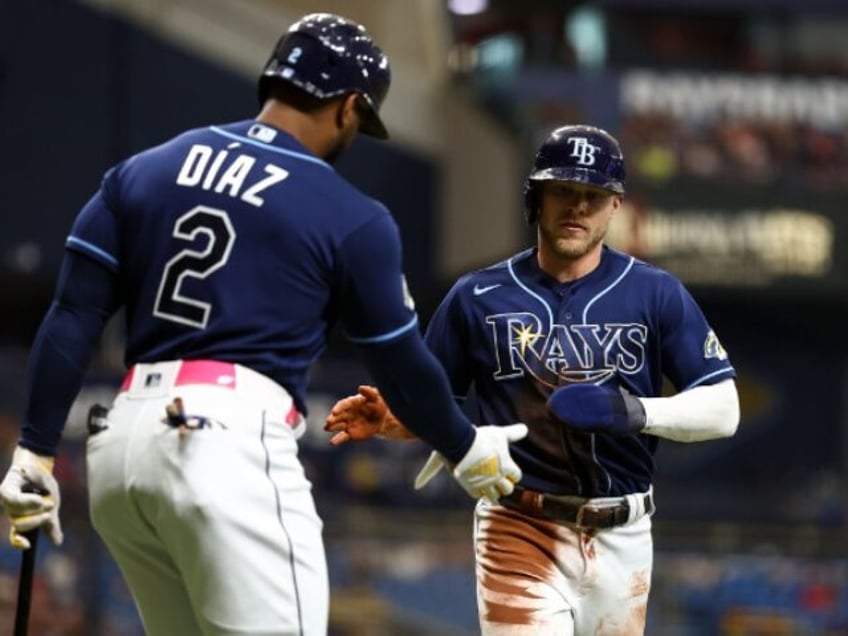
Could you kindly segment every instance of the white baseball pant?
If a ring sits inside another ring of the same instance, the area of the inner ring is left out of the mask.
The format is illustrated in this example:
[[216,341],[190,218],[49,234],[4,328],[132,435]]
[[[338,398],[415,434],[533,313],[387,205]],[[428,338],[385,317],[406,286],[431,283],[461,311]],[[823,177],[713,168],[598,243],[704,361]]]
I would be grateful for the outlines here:
[[[173,361],[133,366],[106,420],[107,428],[88,437],[87,458],[91,521],[118,564],[137,605],[146,632],[152,636],[187,636],[197,634],[221,636],[324,636],[327,632],[329,589],[321,521],[316,512],[309,483],[297,456],[297,440],[305,425],[287,392],[267,377],[238,365],[211,361]],[[165,423],[166,407],[176,396],[182,398],[186,414],[207,417],[205,428],[182,431]]]
[[583,528],[567,523],[543,520],[481,499],[475,509],[475,545],[478,611],[482,636],[539,636],[543,635],[572,636],[640,636],[644,634],[653,558],[650,515],[643,509],[624,525],[602,530]]

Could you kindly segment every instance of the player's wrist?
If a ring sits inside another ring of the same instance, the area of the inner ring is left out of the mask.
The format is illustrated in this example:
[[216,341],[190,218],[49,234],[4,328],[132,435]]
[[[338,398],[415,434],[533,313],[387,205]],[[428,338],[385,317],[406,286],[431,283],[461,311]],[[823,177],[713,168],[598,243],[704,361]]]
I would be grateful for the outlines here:
[[640,433],[645,429],[647,422],[647,416],[644,404],[639,398],[630,394],[620,391],[624,413],[624,420],[630,433]]
[[468,454],[474,445],[478,435],[478,429],[473,425],[469,425],[469,427],[455,443],[449,447],[438,449],[440,453],[451,466],[455,466],[461,462]]
[[404,440],[417,439],[417,437],[410,431],[389,411],[388,411],[381,426],[380,432],[380,436],[392,440]]
[[52,473],[54,468],[55,458],[51,456],[41,455],[34,452],[22,446],[18,445],[13,452],[12,461],[12,465],[17,466],[34,465],[40,469],[48,473]]

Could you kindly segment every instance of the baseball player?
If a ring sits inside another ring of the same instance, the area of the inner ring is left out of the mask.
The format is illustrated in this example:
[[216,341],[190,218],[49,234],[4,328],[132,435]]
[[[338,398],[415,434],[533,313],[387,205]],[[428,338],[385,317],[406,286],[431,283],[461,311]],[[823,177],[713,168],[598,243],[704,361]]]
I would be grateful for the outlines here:
[[[424,344],[402,273],[399,232],[387,209],[344,182],[331,165],[360,132],[383,139],[388,135],[378,113],[390,84],[389,61],[362,26],[333,14],[310,14],[293,24],[275,46],[257,86],[262,111],[253,119],[192,130],[123,161],[107,172],[98,191],[79,213],[69,235],[55,298],[34,341],[28,371],[28,394],[21,438],[0,489],[0,501],[11,518],[13,546],[27,548],[22,532],[42,525],[52,542],[60,544],[59,489],[51,472],[65,420],[106,320],[122,306],[126,312],[126,376],[111,409],[92,416],[86,453],[92,522],[119,565],[139,609],[146,632],[153,635],[323,635],[327,632],[329,593],[321,524],[296,448],[304,427],[306,380],[309,367],[325,348],[329,328],[339,320],[349,338],[359,346],[383,396],[408,427],[453,464],[455,477],[471,496],[494,498],[510,493],[521,472],[509,456],[508,443],[526,435],[526,426],[475,428],[454,403],[444,371]],[[23,492],[29,485],[47,489],[44,497]]]
[[[618,142],[606,132],[592,126],[564,126],[552,132],[540,147],[524,187],[527,221],[537,225],[537,245],[497,264],[461,277],[435,312],[425,339],[446,369],[456,398],[461,401],[474,385],[481,423],[503,425],[519,420],[528,423],[531,433],[512,450],[524,476],[514,492],[496,503],[481,500],[476,507],[474,532],[479,619],[483,634],[631,635],[644,633],[651,576],[654,454],[660,437],[683,442],[732,436],[740,419],[734,371],[726,353],[693,298],[674,276],[602,243],[609,224],[622,203],[625,181],[624,161]],[[360,393],[337,402],[325,425],[335,444],[377,435],[393,438],[413,438],[372,387],[360,387]],[[420,488],[438,471],[445,459],[434,453],[415,481]],[[678,392],[662,398],[663,377],[668,379]]]

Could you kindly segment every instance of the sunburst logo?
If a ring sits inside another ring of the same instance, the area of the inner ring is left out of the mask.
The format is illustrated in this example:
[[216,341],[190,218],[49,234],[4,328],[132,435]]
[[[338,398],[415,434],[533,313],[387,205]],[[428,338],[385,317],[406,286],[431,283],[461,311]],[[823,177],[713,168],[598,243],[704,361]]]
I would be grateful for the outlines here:
[[532,348],[536,342],[545,335],[540,332],[534,332],[532,325],[512,326],[513,333],[512,344],[518,346],[522,357],[524,357],[526,352],[527,347]]

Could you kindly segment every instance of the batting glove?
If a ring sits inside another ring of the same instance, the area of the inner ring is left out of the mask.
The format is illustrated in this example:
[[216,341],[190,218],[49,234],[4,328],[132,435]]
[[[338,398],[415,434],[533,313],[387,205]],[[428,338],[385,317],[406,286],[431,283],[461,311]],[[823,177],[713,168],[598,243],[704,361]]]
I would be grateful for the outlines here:
[[[521,423],[505,426],[483,426],[476,429],[475,439],[466,454],[453,469],[453,476],[472,498],[484,497],[495,502],[502,495],[507,495],[513,492],[514,486],[522,477],[521,471],[510,455],[508,443],[520,440],[528,434],[528,427]],[[415,479],[415,488],[419,489],[425,486],[447,462],[439,453],[434,451]]]
[[624,435],[640,432],[646,426],[646,415],[644,406],[638,398],[620,390],[592,384],[572,384],[557,389],[549,398],[547,404],[548,411],[552,417],[571,429],[589,433],[607,433],[615,435]]
[[0,485],[0,503],[11,519],[9,539],[12,546],[18,549],[30,549],[30,541],[22,534],[39,527],[43,527],[51,541],[57,546],[62,543],[63,536],[59,520],[60,494],[58,484],[52,474],[54,458],[38,455],[18,445],[13,454],[12,463]]

